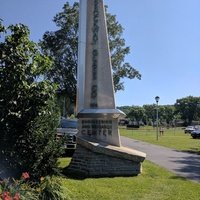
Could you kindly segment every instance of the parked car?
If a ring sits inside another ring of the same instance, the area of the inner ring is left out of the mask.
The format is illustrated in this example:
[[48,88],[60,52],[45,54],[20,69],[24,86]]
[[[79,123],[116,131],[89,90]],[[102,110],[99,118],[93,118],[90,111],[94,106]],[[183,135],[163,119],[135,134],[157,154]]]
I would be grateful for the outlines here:
[[200,138],[200,129],[198,129],[193,131],[192,130],[191,135],[193,139]]
[[190,133],[196,129],[192,126],[188,126],[186,127],[184,132],[186,133],[184,134],[189,133]]
[[78,132],[77,125],[77,120],[68,119],[62,118],[60,122],[60,124],[58,128],[57,127],[56,137],[59,139],[64,137],[64,145],[65,151],[71,150],[75,150],[76,148],[76,137]]

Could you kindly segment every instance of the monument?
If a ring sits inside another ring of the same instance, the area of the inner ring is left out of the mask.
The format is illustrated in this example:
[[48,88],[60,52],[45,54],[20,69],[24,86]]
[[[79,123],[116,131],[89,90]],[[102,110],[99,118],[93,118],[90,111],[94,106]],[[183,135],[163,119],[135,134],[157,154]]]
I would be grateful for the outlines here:
[[141,173],[141,163],[145,160],[146,154],[138,151],[126,148],[121,146],[119,130],[118,129],[118,121],[119,117],[125,114],[116,108],[115,105],[111,63],[109,48],[107,29],[103,0],[80,0],[79,24],[78,69],[78,73],[77,77],[78,81],[77,88],[77,107],[78,127],[77,148],[73,156],[70,164],[68,170],[75,173],[81,174],[85,176],[113,176],[136,175]]

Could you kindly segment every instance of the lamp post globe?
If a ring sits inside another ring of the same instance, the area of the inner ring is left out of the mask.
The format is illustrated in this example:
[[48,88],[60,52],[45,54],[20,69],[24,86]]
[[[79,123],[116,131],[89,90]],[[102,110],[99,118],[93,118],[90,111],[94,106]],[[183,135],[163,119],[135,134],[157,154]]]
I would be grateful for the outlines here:
[[161,97],[157,96],[155,98],[157,105],[158,103],[160,98]]

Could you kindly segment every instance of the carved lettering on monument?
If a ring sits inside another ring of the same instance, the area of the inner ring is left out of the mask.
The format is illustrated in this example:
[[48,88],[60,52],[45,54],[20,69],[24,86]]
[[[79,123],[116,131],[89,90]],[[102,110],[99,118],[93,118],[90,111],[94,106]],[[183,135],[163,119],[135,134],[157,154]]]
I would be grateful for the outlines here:
[[112,120],[82,120],[82,123],[81,134],[91,136],[102,135],[106,137],[110,135],[111,137],[112,133]]
[[98,24],[99,20],[99,12],[98,8],[99,4],[98,0],[95,0],[94,3],[93,20],[93,26],[92,31],[93,29],[93,43],[92,60],[92,79],[93,81],[91,87],[91,101],[90,105],[92,108],[96,108],[98,107],[97,100],[97,94],[98,88],[96,82],[97,82],[98,60],[98,49],[97,47],[99,28]]
[[99,28],[98,24],[99,18],[98,3],[98,0],[95,0],[94,4],[94,8],[93,17],[94,15],[93,24],[93,44],[97,44],[98,38],[98,34]]
[[98,53],[97,49],[94,49],[92,53],[92,64],[93,62],[92,67],[92,77],[93,81],[97,80],[97,66],[98,64],[97,59]]
[[93,85],[92,88],[91,92],[91,96],[92,98],[96,98],[97,96],[97,85]]

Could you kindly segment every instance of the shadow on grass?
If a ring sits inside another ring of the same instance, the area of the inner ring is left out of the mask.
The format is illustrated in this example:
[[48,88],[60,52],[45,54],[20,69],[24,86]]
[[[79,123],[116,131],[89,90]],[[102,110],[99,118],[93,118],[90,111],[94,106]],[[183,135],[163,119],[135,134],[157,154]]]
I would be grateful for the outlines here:
[[76,180],[83,180],[87,178],[87,177],[82,174],[78,173],[72,173],[71,170],[69,170],[68,166],[64,168],[63,167],[62,174],[68,178]]
[[170,179],[178,180],[187,181],[187,179],[183,177],[179,176],[171,176]]
[[180,152],[190,153],[198,155],[200,155],[200,149],[198,148],[192,148],[188,150],[183,150]]
[[62,174],[68,178],[76,180],[92,179],[95,179],[93,178],[97,179],[106,178],[110,178],[110,179],[118,177],[122,178],[127,177],[137,177],[137,175],[126,175],[124,176],[120,175],[118,176],[114,175],[116,176],[110,175],[105,176],[99,175],[100,176],[96,175],[98,176],[85,175],[81,173],[70,172],[72,171],[70,170],[69,170],[68,166],[64,168],[63,167]]

